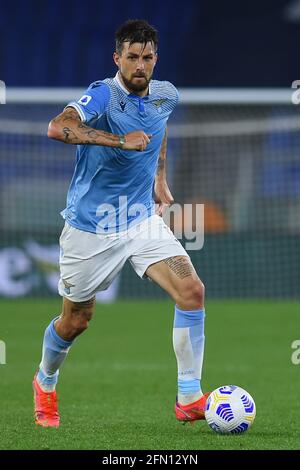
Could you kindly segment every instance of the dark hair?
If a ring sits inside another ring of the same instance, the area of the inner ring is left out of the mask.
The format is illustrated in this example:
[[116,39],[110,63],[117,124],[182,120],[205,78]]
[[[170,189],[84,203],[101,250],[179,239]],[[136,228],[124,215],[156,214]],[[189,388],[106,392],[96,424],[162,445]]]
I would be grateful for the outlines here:
[[155,51],[157,50],[158,40],[157,30],[153,27],[145,20],[129,20],[122,24],[115,34],[116,48],[117,53],[121,54],[123,49],[123,43],[128,41],[131,46],[134,43],[143,43],[145,47],[148,41],[154,44]]

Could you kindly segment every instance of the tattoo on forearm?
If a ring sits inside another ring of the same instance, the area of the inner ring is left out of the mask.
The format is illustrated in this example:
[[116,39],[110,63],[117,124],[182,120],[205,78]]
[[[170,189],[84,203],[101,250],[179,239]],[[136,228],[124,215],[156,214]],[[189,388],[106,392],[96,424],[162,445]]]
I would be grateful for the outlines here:
[[70,144],[99,144],[100,141],[102,145],[109,145],[119,142],[117,136],[108,132],[103,131],[92,128],[83,123],[82,122],[76,110],[72,108],[68,108],[61,114],[52,120],[57,124],[61,124],[62,126],[63,142]]
[[158,162],[157,168],[157,172],[156,174],[157,176],[162,174],[166,169],[166,161],[167,143],[167,133],[166,131],[161,147]]
[[72,140],[76,139],[76,135],[75,134],[70,128],[66,127],[64,127],[63,130],[64,137],[64,141],[67,143],[71,143],[72,141]]
[[114,134],[109,133],[109,132],[97,130],[92,128],[88,126],[83,123],[81,123],[78,125],[78,129],[82,129],[82,134],[89,137],[90,138],[95,140],[100,137],[104,137],[111,142],[115,142],[115,138]]
[[[62,130],[64,135],[64,142],[74,144],[97,144],[101,138],[102,141],[104,137],[108,144],[109,143],[115,143],[115,136],[107,132],[103,131],[96,130],[85,125],[80,122],[75,130],[65,126]],[[105,145],[105,142],[102,142],[102,146]]]
[[163,170],[164,172],[165,166],[165,159],[162,159],[160,156],[158,160],[157,171],[157,175],[159,175]]
[[191,264],[187,258],[185,257],[179,256],[175,256],[177,257],[166,258],[168,259],[163,260],[165,264],[167,264],[172,271],[180,278],[182,279],[189,276],[193,274],[193,268]]

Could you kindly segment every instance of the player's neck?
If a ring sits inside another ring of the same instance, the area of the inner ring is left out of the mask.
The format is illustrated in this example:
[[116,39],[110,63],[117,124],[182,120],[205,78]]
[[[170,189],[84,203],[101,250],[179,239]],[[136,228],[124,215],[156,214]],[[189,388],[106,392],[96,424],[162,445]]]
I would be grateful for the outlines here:
[[149,84],[148,87],[146,89],[138,92],[139,91],[133,91],[128,88],[125,84],[120,73],[118,75],[121,82],[124,88],[131,94],[133,94],[137,96],[144,97],[148,95],[149,93]]
[[149,93],[149,87],[148,85],[147,89],[140,92],[130,92],[138,96],[143,97],[147,96]]

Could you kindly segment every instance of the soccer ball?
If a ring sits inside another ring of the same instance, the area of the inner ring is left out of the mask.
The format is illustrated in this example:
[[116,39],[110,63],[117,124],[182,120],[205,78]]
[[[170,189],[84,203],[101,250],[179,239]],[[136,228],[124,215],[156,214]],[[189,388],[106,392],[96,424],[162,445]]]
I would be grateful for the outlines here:
[[227,385],[215,389],[209,396],[206,402],[205,411],[205,417],[208,424],[213,430],[220,434],[241,433],[249,429],[255,419],[256,411],[255,402],[249,393],[243,389],[234,385]]

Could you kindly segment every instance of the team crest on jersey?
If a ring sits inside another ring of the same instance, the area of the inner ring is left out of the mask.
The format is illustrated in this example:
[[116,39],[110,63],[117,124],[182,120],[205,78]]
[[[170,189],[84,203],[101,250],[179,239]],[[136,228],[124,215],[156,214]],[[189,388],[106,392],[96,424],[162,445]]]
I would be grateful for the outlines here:
[[79,103],[84,106],[86,106],[92,98],[92,96],[87,95],[83,95],[78,102]]
[[162,104],[166,101],[168,100],[166,99],[157,99],[159,100],[154,100],[151,102],[155,105],[158,112],[158,113],[162,113]]
[[163,99],[153,100],[152,103],[158,108],[160,108],[162,104],[166,101],[168,100],[165,98]]

